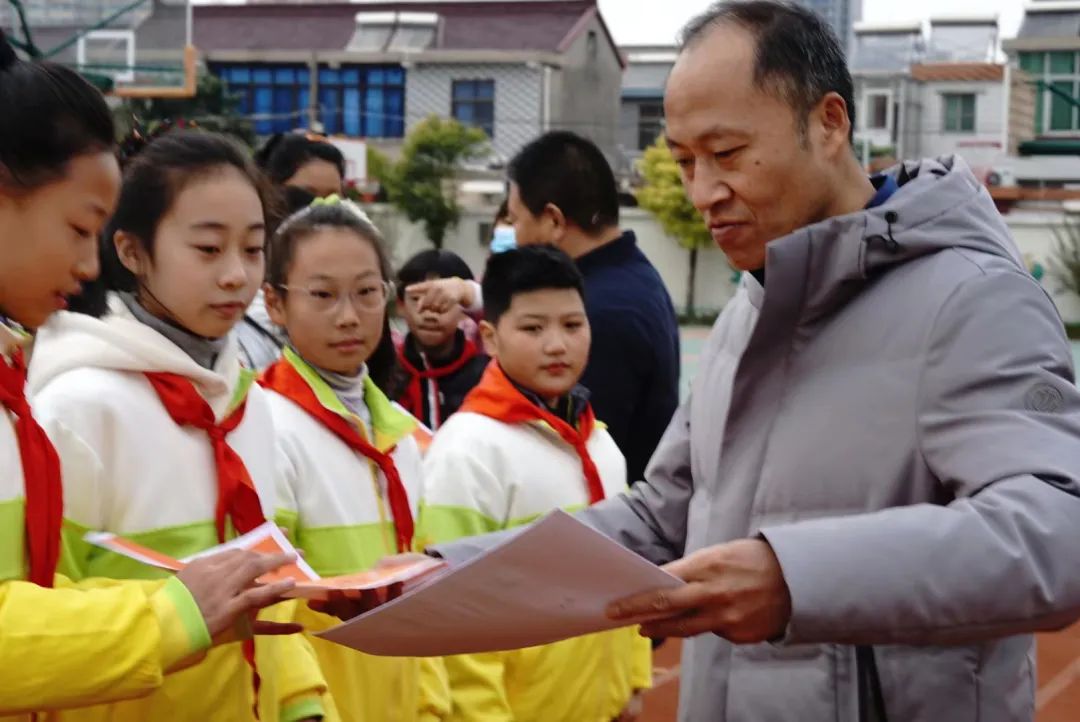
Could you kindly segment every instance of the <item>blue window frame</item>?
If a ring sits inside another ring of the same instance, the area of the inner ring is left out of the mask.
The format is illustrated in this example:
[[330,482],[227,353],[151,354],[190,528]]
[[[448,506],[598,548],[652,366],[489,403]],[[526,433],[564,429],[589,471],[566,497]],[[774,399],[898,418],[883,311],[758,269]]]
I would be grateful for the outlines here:
[[230,92],[238,97],[238,110],[241,114],[252,118],[255,132],[264,135],[308,127],[308,111],[310,104],[311,73],[306,65],[248,64],[217,63],[211,65],[211,71],[225,82]]
[[451,115],[464,124],[481,128],[490,137],[494,137],[494,110],[495,88],[494,80],[455,80],[452,84],[452,100]]
[[405,120],[404,114],[405,70],[398,66],[370,66],[346,65],[339,68],[320,67],[318,77],[318,96],[319,118],[328,134],[338,133],[357,137],[400,137],[404,136]]

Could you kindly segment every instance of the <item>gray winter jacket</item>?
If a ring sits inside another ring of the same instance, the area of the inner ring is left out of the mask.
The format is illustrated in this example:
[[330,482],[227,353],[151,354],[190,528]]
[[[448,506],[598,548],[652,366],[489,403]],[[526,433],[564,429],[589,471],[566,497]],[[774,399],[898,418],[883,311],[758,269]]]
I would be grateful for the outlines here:
[[[765,290],[751,278],[716,322],[689,399],[676,414],[642,481],[627,496],[606,501],[582,513],[582,519],[659,565],[719,542],[763,534],[780,560],[793,602],[793,617],[783,643],[737,646],[711,634],[692,639],[683,654],[680,719],[687,722],[855,721],[859,719],[855,646],[872,645],[889,722],[1015,722],[1034,719],[1033,631],[1061,627],[1080,616],[1080,400],[1067,341],[1055,307],[1025,269],[992,200],[961,159],[911,163],[893,171],[901,187],[884,206],[815,224],[769,244]],[[479,544],[467,542],[439,548],[450,559],[473,554]]]

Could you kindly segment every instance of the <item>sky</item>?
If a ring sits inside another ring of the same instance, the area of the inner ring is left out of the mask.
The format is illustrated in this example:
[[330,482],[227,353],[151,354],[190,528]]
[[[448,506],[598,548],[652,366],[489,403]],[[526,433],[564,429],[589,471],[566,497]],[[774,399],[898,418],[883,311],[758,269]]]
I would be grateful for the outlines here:
[[[680,28],[688,20],[710,4],[710,0],[650,0],[647,4],[639,0],[599,0],[600,9],[618,44],[672,44]],[[1002,37],[1014,37],[1023,14],[1023,0],[896,0],[863,0],[863,20],[870,22],[899,22],[924,20],[933,15],[998,13]],[[663,7],[662,11],[651,9]],[[651,7],[643,12],[642,7]]]

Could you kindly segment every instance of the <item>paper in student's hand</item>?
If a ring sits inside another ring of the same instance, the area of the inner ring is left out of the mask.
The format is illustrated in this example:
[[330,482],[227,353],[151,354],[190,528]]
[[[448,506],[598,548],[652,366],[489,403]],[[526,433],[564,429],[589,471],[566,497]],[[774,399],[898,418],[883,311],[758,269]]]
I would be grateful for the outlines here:
[[556,511],[483,554],[459,566],[452,567],[383,606],[317,635],[323,638],[370,654],[388,656],[438,656],[507,650],[544,644],[575,636],[613,629],[623,625],[605,617],[607,604],[638,593],[681,586],[685,583],[562,511]]
[[[286,579],[296,580],[296,587],[282,596],[289,598],[324,599],[333,591],[359,591],[377,589],[401,583],[406,587],[445,566],[443,562],[427,557],[381,566],[374,570],[336,577],[321,578],[298,554],[297,560],[259,578],[259,582],[264,584]],[[177,560],[112,533],[90,532],[84,537],[88,542],[148,565],[178,572],[193,560],[230,550],[239,549],[265,554],[286,553],[296,554],[296,550],[276,524],[268,521],[252,531],[192,556]]]

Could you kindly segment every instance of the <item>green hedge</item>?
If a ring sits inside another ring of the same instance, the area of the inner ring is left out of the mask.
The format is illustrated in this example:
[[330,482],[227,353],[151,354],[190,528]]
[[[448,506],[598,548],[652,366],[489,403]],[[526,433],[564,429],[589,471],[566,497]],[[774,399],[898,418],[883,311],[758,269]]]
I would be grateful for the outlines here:
[[1075,340],[1080,340],[1080,323],[1073,323],[1071,324],[1066,324],[1066,331],[1069,338]]

